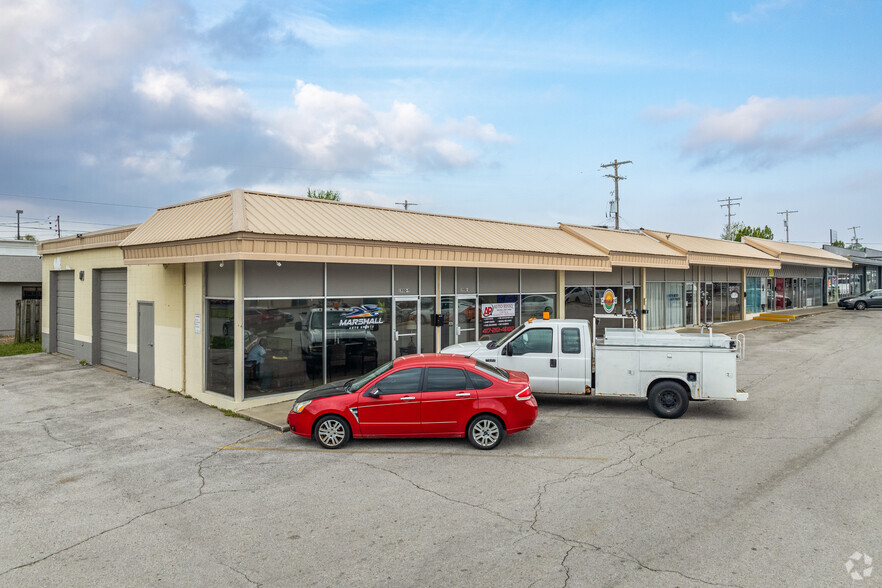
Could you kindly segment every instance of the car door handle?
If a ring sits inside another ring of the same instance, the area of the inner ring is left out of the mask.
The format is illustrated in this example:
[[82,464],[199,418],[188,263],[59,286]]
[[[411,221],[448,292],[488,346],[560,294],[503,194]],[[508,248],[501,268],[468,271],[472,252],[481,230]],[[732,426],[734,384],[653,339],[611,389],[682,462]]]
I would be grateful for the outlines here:
[[459,397],[469,397],[470,395],[470,393],[466,392],[461,392],[463,393],[458,393],[454,396]]
[[550,367],[554,368],[557,367],[557,360],[555,359],[550,359]]
[[416,398],[413,396],[406,396],[404,397],[403,397],[399,400],[413,400]]

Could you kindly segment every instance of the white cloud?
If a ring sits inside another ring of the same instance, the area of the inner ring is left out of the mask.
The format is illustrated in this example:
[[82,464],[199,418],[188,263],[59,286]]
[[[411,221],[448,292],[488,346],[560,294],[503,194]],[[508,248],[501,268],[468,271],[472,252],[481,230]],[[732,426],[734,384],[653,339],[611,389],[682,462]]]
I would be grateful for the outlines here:
[[336,92],[300,81],[295,91],[293,108],[276,113],[271,127],[273,135],[281,139],[311,167],[329,171],[367,173],[377,167],[457,168],[475,165],[479,161],[481,145],[511,141],[510,137],[498,132],[493,125],[483,124],[473,117],[436,124],[430,116],[411,103],[394,102],[389,112],[374,110],[357,95]]
[[782,9],[791,4],[791,0],[768,0],[770,1],[759,2],[753,5],[747,12],[741,13],[734,12],[730,13],[731,20],[739,24],[757,20],[767,17],[770,12]]
[[882,103],[872,104],[864,97],[798,98],[781,98],[752,96],[745,103],[728,110],[695,107],[651,108],[649,117],[661,122],[680,118],[694,121],[682,139],[681,147],[684,154],[706,164],[730,160],[746,160],[768,166],[799,156],[818,153],[830,154],[863,144],[882,140]]
[[180,102],[195,115],[209,121],[218,121],[246,114],[250,108],[244,92],[239,88],[232,86],[229,81],[215,72],[206,72],[201,80],[190,79],[182,72],[150,67],[145,70],[138,81],[134,85],[134,91],[160,106],[167,107],[176,102]]

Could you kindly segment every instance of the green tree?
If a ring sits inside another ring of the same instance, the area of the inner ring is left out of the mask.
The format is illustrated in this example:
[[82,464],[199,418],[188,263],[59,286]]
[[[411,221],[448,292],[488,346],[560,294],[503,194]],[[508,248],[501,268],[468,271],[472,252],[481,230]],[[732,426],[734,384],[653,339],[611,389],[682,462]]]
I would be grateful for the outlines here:
[[335,201],[341,201],[341,197],[339,191],[333,190],[314,190],[308,187],[306,197],[316,199],[321,199]]
[[724,231],[721,235],[721,239],[736,241],[742,241],[742,237],[748,236],[772,240],[774,238],[773,233],[768,224],[762,228],[750,226],[740,222],[734,222],[731,227],[731,234]]
[[35,235],[27,234],[22,237],[23,240],[32,241],[36,241]]
[[837,239],[832,242],[832,245],[836,247],[845,248],[845,245],[843,241]]

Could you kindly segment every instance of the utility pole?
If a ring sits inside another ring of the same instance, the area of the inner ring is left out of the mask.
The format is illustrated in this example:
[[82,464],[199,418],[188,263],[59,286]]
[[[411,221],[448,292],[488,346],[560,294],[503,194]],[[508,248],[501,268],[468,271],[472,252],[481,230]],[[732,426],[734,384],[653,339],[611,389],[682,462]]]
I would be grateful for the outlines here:
[[607,164],[600,164],[602,168],[614,167],[614,174],[607,174],[603,177],[608,177],[613,179],[615,184],[615,229],[620,229],[619,217],[620,219],[619,210],[619,188],[618,181],[627,179],[627,178],[618,174],[618,166],[633,163],[631,160],[620,162],[616,160]]
[[789,243],[789,214],[799,212],[796,210],[787,210],[776,213],[785,215],[784,223],[786,235],[786,242]]
[[60,219],[60,215],[57,215],[56,220],[56,224],[57,234],[58,238],[61,238]]
[[23,214],[23,210],[16,210],[17,220],[17,227],[16,240],[21,240],[20,227],[20,215]]
[[727,240],[732,240],[732,226],[731,219],[734,214],[732,211],[732,206],[740,206],[741,197],[728,197],[725,199],[719,199],[718,202],[726,202],[726,204],[720,204],[721,208],[725,207],[728,209],[727,214],[727,227],[726,232]]
[[398,202],[395,204],[403,206],[406,211],[407,211],[409,207],[414,206],[418,206],[418,204],[410,202],[406,199],[405,198],[404,202]]
[[855,226],[853,227],[848,227],[850,228],[848,229],[853,231],[853,241],[854,245],[858,245],[859,241],[856,232],[857,227],[858,228],[862,228],[859,226]]

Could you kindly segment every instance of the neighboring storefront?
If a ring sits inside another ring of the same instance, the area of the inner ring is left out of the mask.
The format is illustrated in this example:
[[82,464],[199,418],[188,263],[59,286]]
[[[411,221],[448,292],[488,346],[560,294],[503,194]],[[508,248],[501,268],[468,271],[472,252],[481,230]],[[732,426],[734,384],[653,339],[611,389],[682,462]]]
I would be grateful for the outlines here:
[[847,259],[825,250],[796,244],[779,242],[751,237],[744,237],[744,242],[771,255],[782,263],[780,270],[770,271],[766,274],[748,271],[748,288],[751,293],[748,313],[753,313],[813,307],[828,304],[835,304],[838,300],[838,287],[843,272],[849,273],[851,265]]
[[642,328],[659,329],[741,318],[745,267],[780,270],[779,261],[750,246],[693,237],[569,226],[548,227],[459,218],[237,190],[157,210],[144,224],[42,242],[44,349],[123,371],[128,375],[224,408],[240,408],[284,400],[321,383],[360,375],[400,355],[437,351],[454,343],[499,339],[526,320],[543,316],[577,318],[635,312]]
[[829,302],[835,304],[839,299],[860,294],[873,289],[882,288],[882,251],[866,248],[855,249],[824,245],[823,250],[846,258],[852,263],[850,268],[841,268],[827,276],[830,283],[832,298]]

